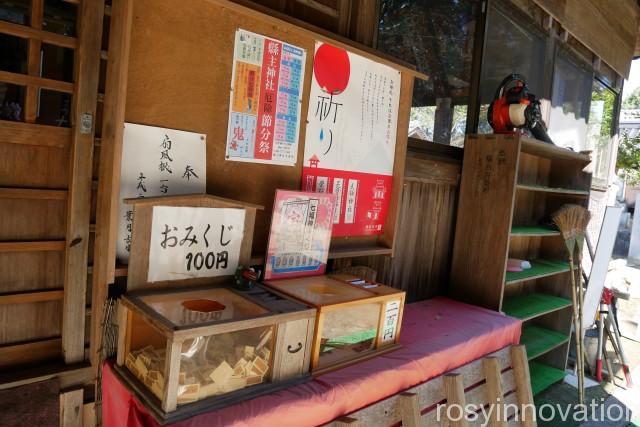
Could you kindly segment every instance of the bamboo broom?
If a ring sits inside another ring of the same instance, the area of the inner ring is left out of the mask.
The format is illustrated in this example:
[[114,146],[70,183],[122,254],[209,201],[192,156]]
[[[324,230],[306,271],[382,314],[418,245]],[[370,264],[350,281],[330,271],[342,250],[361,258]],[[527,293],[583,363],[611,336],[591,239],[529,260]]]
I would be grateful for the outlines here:
[[576,258],[578,270],[577,271],[577,278],[579,309],[578,313],[579,325],[579,332],[580,346],[582,350],[580,356],[583,368],[580,373],[582,376],[582,386],[581,390],[582,396],[582,400],[584,400],[584,341],[583,316],[584,294],[584,289],[582,285],[582,263],[584,243],[586,238],[586,232],[587,226],[590,220],[590,213],[588,210],[581,206],[574,205],[573,209],[576,211],[577,223],[575,228],[576,244]]
[[[580,318],[581,308],[578,307],[580,303],[578,298],[574,267],[574,256],[576,245],[578,238],[578,227],[584,223],[584,211],[589,212],[581,206],[568,204],[563,206],[556,212],[552,216],[553,221],[560,231],[564,240],[567,249],[569,260],[571,279],[571,289],[574,323],[574,328],[576,332],[576,366],[578,381],[579,401],[580,405],[584,403],[584,374],[582,341],[580,337],[582,331]],[[585,241],[582,238],[581,244]]]

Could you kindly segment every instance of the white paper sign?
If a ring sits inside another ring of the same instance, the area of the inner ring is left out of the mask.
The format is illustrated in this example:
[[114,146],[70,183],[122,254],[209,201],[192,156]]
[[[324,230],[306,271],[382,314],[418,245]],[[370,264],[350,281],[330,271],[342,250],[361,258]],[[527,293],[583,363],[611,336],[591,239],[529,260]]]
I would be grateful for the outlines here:
[[125,123],[121,167],[119,222],[118,237],[116,245],[116,255],[119,262],[127,264],[129,256],[133,215],[132,205],[126,205],[121,201],[127,198],[136,198],[185,194],[202,194],[206,192],[206,136],[202,134],[129,123]]
[[384,317],[382,343],[386,343],[391,342],[395,340],[398,320],[401,302],[400,300],[394,300],[388,302],[385,307],[385,313]]
[[350,52],[317,42],[307,119],[304,166],[310,166],[309,160],[315,155],[319,160],[317,168],[387,175],[392,175],[394,161],[401,76],[400,72],[390,67]]
[[241,246],[243,238],[245,213],[244,209],[157,206],[153,208],[149,261],[148,282],[228,275],[233,275],[238,266]]

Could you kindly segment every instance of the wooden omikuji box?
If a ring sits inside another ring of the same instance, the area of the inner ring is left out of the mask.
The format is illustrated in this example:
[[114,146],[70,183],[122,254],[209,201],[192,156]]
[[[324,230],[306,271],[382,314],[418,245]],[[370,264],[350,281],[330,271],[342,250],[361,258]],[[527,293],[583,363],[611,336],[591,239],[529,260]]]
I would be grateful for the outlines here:
[[232,287],[237,269],[249,263],[255,213],[259,206],[208,195],[187,195],[129,200],[133,207],[133,224],[127,295],[121,297],[116,371],[125,384],[129,386],[160,423],[171,422],[308,380],[316,309],[259,285],[241,292]]
[[224,287],[184,288],[134,292],[121,299],[120,323],[116,371],[150,410],[156,419],[162,423],[174,421],[296,384],[308,379],[309,360],[316,310],[258,285],[250,291],[239,291]]
[[315,331],[311,353],[311,370],[314,375],[332,370],[399,348],[400,329],[405,299],[405,292],[384,285],[357,280],[355,277],[343,275],[329,276],[318,276],[268,281],[264,285],[316,308],[317,312]]

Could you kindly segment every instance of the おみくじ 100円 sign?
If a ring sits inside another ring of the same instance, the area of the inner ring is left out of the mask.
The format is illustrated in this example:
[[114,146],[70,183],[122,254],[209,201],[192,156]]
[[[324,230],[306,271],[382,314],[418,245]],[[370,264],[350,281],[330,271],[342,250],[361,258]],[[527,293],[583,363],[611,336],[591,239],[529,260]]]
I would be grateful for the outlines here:
[[148,282],[233,275],[238,266],[241,246],[244,234],[245,209],[158,206],[153,208],[149,259]]

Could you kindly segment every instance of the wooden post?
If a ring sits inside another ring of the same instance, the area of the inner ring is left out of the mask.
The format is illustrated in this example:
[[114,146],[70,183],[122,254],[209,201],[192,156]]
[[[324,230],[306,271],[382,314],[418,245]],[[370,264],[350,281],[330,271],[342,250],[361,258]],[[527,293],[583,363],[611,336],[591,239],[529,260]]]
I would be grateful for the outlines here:
[[495,357],[488,357],[483,359],[483,368],[486,384],[486,400],[489,405],[494,405],[494,409],[490,411],[489,425],[495,427],[501,427],[506,426],[506,420],[501,420],[499,416],[502,411],[498,409],[505,403],[502,401],[503,397],[503,393],[501,381],[501,374],[499,360]]
[[[41,49],[42,41],[37,38],[29,38],[28,51],[27,71],[30,76],[40,77],[41,63]],[[24,116],[26,123],[35,123],[37,117],[38,103],[38,96],[40,88],[34,85],[27,85],[26,90]],[[42,30],[44,7],[44,0],[32,0],[31,4],[30,19],[31,28]]]
[[519,407],[519,418],[523,426],[528,427],[533,427],[537,425],[535,421],[535,407],[533,403],[533,398],[530,380],[529,366],[525,346],[523,345],[515,345],[511,347],[512,366],[514,373],[516,384],[516,394]]
[[117,356],[117,364],[120,366],[124,365],[126,357],[128,353],[128,349],[126,347],[127,334],[129,327],[128,316],[129,318],[129,310],[124,304],[120,303],[118,305],[118,339],[117,343],[118,349],[122,349],[122,351],[118,351]]
[[82,427],[84,415],[83,414],[84,405],[83,401],[84,397],[83,389],[79,388],[60,394],[60,427]]
[[114,282],[115,268],[115,241],[117,236],[121,153],[124,124],[125,103],[126,99],[131,26],[133,17],[133,0],[113,0],[107,67],[107,77],[103,113],[102,143],[101,147],[99,173],[99,183],[97,196],[96,231],[94,253],[92,300],[93,311],[91,333],[91,359],[94,369],[98,369],[102,335],[102,320],[103,306],[108,294],[108,285]]
[[[443,391],[447,400],[447,416],[452,415],[456,416],[456,420],[449,419],[451,427],[466,427],[468,424],[465,415],[464,409],[466,402],[462,375],[458,374],[447,374],[443,376]],[[456,411],[449,411],[449,405],[455,405],[458,407]]]
[[[96,113],[98,85],[100,66],[100,53],[104,7],[101,1],[83,1],[79,8],[79,43],[75,58],[75,91],[73,116],[73,133],[70,151],[69,183],[67,209],[66,251],[65,255],[62,348],[66,364],[84,361],[85,315],[89,236],[92,183],[92,164],[94,137],[94,122]],[[101,311],[98,306],[93,313]]]
[[418,395],[415,393],[404,392],[399,394],[398,403],[403,427],[419,427],[421,424],[421,415],[419,405]]
[[179,380],[182,341],[169,341],[168,339],[166,349],[165,370],[164,374],[166,379],[164,394],[162,401],[162,409],[166,412],[174,411],[177,407],[177,399]]

